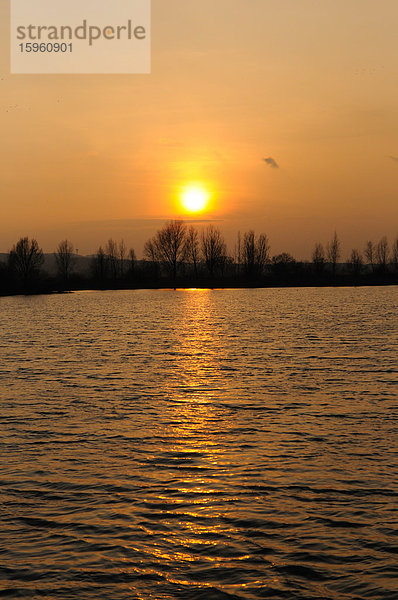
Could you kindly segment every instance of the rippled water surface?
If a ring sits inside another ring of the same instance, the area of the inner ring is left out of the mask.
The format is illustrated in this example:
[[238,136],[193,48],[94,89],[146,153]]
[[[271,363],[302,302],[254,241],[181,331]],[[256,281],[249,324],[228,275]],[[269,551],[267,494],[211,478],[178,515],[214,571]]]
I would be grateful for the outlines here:
[[397,288],[338,289],[86,292],[61,296],[0,298],[1,457],[0,598],[186,600],[263,599],[398,599],[398,573]]

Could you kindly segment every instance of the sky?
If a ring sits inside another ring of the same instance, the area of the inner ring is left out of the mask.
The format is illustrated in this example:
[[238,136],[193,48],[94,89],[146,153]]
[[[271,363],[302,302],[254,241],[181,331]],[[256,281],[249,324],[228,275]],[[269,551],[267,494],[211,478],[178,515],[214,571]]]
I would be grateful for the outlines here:
[[[211,222],[221,228],[232,250],[237,232],[252,229],[269,236],[273,255],[286,250],[298,258],[308,258],[316,241],[326,243],[337,229],[346,257],[354,246],[362,249],[366,241],[386,235],[392,240],[398,233],[398,3],[394,0],[211,0],[152,0],[152,69],[150,75],[9,75],[9,8],[7,0],[0,0],[0,251],[5,253],[20,236],[36,237],[45,252],[52,252],[61,239],[69,238],[81,254],[92,253],[109,238],[122,239],[140,255],[145,241],[168,219],[183,218],[204,226]],[[212,195],[208,210],[199,216],[186,215],[178,200],[181,187],[195,181]]]

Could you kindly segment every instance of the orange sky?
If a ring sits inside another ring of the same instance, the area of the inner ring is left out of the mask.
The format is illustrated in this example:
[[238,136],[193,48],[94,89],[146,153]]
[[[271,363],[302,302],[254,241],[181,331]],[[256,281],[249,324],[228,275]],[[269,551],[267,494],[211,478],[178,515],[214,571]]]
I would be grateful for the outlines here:
[[[0,251],[7,251],[20,235],[36,236],[45,251],[52,251],[59,240],[67,236],[83,254],[92,252],[109,237],[124,238],[140,255],[144,241],[165,219],[184,216],[175,199],[179,188],[193,180],[207,186],[212,195],[211,210],[202,218],[215,219],[232,245],[235,232],[251,228],[268,233],[274,253],[286,250],[302,258],[309,257],[315,241],[327,241],[336,228],[343,242],[343,252],[347,256],[353,246],[363,247],[365,240],[386,234],[392,239],[398,232],[398,82],[397,39],[398,5],[396,0],[200,0],[152,0],[152,75],[65,76],[9,75],[8,2],[0,0]],[[262,160],[271,156],[280,167],[275,169]]]

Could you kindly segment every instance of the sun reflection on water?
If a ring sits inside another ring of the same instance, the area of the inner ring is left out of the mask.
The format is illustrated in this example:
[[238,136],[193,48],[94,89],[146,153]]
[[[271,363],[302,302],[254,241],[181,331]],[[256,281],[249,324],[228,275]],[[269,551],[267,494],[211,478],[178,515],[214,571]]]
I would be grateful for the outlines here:
[[222,349],[212,313],[211,291],[204,289],[192,289],[182,293],[181,311],[175,333],[174,342],[174,349],[176,357],[171,374],[169,392],[175,402],[187,402],[199,404],[205,404],[215,397],[222,383],[219,365],[219,360]]
[[[169,429],[165,434],[168,439],[167,455],[181,467],[180,476],[162,497],[165,507],[162,520],[163,525],[174,531],[173,536],[160,532],[161,544],[159,559],[187,564],[196,563],[199,556],[210,565],[223,565],[224,542],[220,542],[220,532],[227,537],[235,533],[235,528],[230,532],[230,526],[219,522],[223,514],[224,487],[214,481],[212,472],[228,474],[229,459],[225,454],[225,445],[220,443],[219,433],[230,425],[225,419],[220,419],[220,400],[225,394],[226,384],[221,367],[221,360],[225,350],[215,314],[211,290],[180,290],[178,324],[174,332],[171,346],[174,358],[165,386]],[[181,578],[176,579],[179,585],[189,585],[188,581],[180,571]],[[205,581],[195,580],[195,586],[204,588],[211,584]],[[192,554],[192,548],[196,548],[197,554]],[[234,501],[231,495],[229,502]]]

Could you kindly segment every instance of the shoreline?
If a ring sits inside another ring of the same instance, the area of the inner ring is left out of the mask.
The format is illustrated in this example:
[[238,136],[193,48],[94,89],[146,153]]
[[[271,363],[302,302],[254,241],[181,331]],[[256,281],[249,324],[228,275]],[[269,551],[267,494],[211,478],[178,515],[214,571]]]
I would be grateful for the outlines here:
[[298,284],[297,282],[289,283],[272,283],[265,285],[254,284],[252,285],[216,285],[212,286],[208,285],[179,285],[175,286],[169,285],[152,285],[104,287],[77,287],[69,289],[39,289],[28,291],[0,291],[0,298],[12,297],[47,296],[72,294],[80,292],[100,292],[143,291],[147,290],[156,291],[217,291],[265,289],[292,289],[311,288],[315,289],[328,288],[361,288],[366,287],[370,288],[381,287],[398,287],[398,282],[370,282],[337,282],[336,283],[326,282],[321,284],[307,283]]

